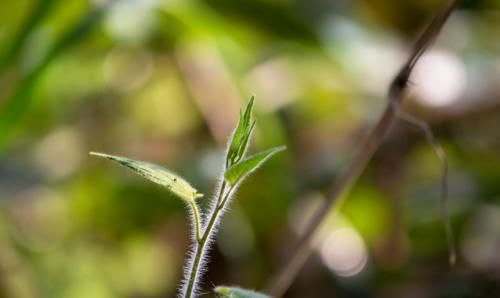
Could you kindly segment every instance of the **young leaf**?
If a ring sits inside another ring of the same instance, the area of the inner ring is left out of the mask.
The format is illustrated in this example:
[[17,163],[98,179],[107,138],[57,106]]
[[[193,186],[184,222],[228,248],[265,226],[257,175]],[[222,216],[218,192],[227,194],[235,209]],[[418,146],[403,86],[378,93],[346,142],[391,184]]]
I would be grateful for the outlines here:
[[90,152],[90,155],[101,157],[117,162],[122,165],[131,169],[138,174],[153,182],[163,186],[184,200],[190,202],[195,199],[203,196],[203,194],[197,192],[197,190],[191,186],[188,182],[176,174],[160,166],[146,162],[134,160],[118,156],[109,155],[104,153]]
[[238,158],[234,161],[235,163],[239,161],[244,155],[247,148],[247,145],[253,130],[255,126],[256,121],[253,121],[252,125],[249,127],[248,127],[246,132],[241,140],[240,145],[236,154],[236,155]]
[[226,157],[226,168],[228,168],[232,165],[239,161],[244,155],[247,144],[255,123],[251,123],[251,117],[253,110],[254,100],[254,96],[252,96],[243,114],[240,111],[240,115],[237,127],[236,127],[228,144],[227,156]]
[[276,147],[260,152],[245,159],[231,166],[224,174],[225,179],[230,185],[234,185],[242,179],[244,178],[264,163],[271,157],[275,154],[286,149],[283,145],[279,147]]
[[220,287],[216,287],[214,291],[222,298],[269,298],[271,297],[264,294],[258,293],[254,291],[243,289],[236,287],[232,287],[218,286]]

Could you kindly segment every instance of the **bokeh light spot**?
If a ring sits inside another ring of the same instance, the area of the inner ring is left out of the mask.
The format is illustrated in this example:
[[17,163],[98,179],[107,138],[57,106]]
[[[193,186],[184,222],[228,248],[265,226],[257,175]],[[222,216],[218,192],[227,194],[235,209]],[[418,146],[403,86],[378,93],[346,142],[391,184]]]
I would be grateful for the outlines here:
[[348,227],[343,227],[332,231],[323,242],[320,249],[321,258],[328,268],[338,275],[347,277],[356,275],[364,268],[367,262],[367,253],[366,248],[362,239],[356,230]]
[[436,50],[424,55],[416,66],[413,74],[411,80],[415,85],[418,99],[422,104],[433,107],[441,107],[448,106],[459,100],[465,89],[466,79],[465,67],[462,61],[452,53],[440,50]]

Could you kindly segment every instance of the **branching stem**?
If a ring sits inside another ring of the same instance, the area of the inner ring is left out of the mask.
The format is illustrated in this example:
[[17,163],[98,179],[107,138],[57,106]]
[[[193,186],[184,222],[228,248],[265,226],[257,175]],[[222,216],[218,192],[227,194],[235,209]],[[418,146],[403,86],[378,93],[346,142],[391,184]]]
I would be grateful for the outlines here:
[[[235,188],[234,186],[230,187],[226,192],[226,182],[224,181],[221,186],[217,199],[216,203],[208,220],[208,224],[204,225],[203,234],[197,241],[195,249],[195,253],[193,261],[191,265],[188,282],[184,296],[186,298],[191,298],[197,282],[203,256],[209,248],[207,244],[210,235],[214,230],[216,226],[217,220],[221,214],[221,212],[224,208],[227,201],[230,196]],[[199,217],[195,220],[198,222],[200,221]]]
[[[345,172],[335,182],[327,194],[326,198],[314,213],[301,236],[289,262],[272,280],[270,291],[271,296],[280,297],[285,293],[310,254],[312,240],[330,209],[339,205],[344,194],[346,194],[357,180],[390,128],[395,119],[403,115],[397,108],[405,95],[410,75],[417,61],[432,43],[440,32],[444,24],[458,4],[459,0],[451,0],[449,4],[429,25],[415,44],[408,59],[390,85],[388,95],[389,101],[382,115],[373,128],[361,142],[352,162]],[[446,210],[443,206],[446,202],[447,190],[446,180],[447,172],[446,160],[440,146],[433,144],[433,137],[429,138],[428,130],[423,130],[442,161],[444,173],[442,183],[443,194],[442,205],[442,218],[447,218]],[[450,263],[454,262],[455,254],[449,221],[445,220],[445,227],[450,247]]]

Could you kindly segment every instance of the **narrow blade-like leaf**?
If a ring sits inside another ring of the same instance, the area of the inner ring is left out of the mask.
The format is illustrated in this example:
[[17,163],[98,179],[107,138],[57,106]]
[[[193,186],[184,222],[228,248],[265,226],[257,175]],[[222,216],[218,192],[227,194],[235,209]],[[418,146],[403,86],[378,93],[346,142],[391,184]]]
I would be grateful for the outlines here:
[[250,122],[253,111],[255,96],[252,95],[252,96],[246,108],[243,116],[244,120],[244,122],[248,128],[249,124],[250,126]]
[[197,192],[197,190],[190,185],[186,180],[174,173],[158,165],[146,162],[134,160],[123,157],[94,152],[90,152],[90,155],[101,157],[114,161],[124,166],[129,168],[138,174],[149,180],[166,188],[184,200],[189,202],[204,195]]
[[241,112],[240,110],[238,124],[236,128],[234,130],[231,136],[231,138],[228,144],[226,160],[226,168],[227,168],[235,162],[233,161],[237,158],[237,154],[239,146],[239,145],[244,134],[245,129],[243,120],[243,116]]
[[215,288],[215,293],[219,295],[222,298],[271,298],[271,297],[261,293],[236,287],[230,287],[220,286]]
[[239,161],[244,155],[247,148],[247,145],[253,130],[255,126],[256,121],[253,121],[253,122],[246,130],[241,140],[240,145],[237,152],[237,158],[235,161],[235,163]]
[[251,124],[251,116],[253,112],[254,100],[254,96],[252,96],[244,112],[245,113],[240,113],[238,124],[234,131],[228,144],[227,154],[226,159],[226,167],[228,168],[242,158],[248,141],[249,136],[253,128],[253,124]]
[[224,175],[225,179],[229,182],[230,185],[234,185],[242,179],[243,179],[259,167],[275,154],[286,149],[283,145],[279,147],[276,147],[260,152],[241,161],[235,164],[225,171]]

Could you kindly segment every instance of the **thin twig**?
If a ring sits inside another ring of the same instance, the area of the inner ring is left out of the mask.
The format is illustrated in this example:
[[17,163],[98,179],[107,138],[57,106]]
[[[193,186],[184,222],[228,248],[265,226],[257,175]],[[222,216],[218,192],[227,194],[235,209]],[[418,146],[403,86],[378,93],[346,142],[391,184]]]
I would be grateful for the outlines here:
[[448,160],[444,151],[444,150],[435,137],[428,123],[417,118],[403,111],[398,103],[394,101],[393,103],[393,107],[396,112],[397,119],[402,120],[412,125],[421,131],[436,154],[441,163],[442,172],[441,177],[440,209],[441,217],[444,227],[447,240],[447,245],[449,252],[449,264],[453,266],[456,261],[456,251],[452,228],[448,215],[447,205],[448,197]]
[[[416,42],[407,61],[402,67],[390,85],[388,95],[389,101],[382,115],[371,131],[362,141],[351,164],[344,173],[338,179],[327,193],[326,198],[314,213],[307,225],[290,260],[274,279],[269,292],[273,297],[281,297],[286,291],[311,253],[311,243],[321,224],[331,208],[336,206],[341,202],[341,198],[346,194],[358,178],[385,136],[396,118],[401,115],[395,107],[403,100],[407,88],[410,75],[415,65],[419,59],[436,38],[440,32],[444,24],[460,0],[453,0],[429,25]],[[451,228],[446,220],[446,228],[450,243]],[[443,179],[443,189],[446,189],[446,180]],[[444,162],[445,178],[447,169],[446,162]],[[447,216],[445,211],[442,215]],[[444,199],[447,194],[445,190]]]

